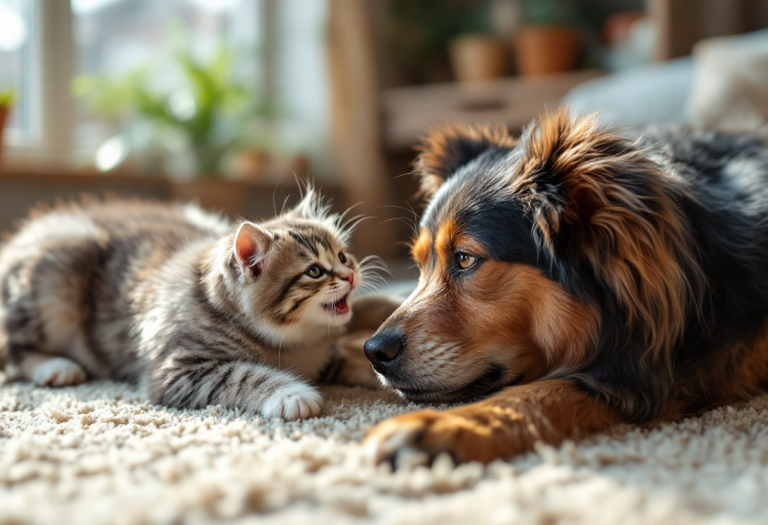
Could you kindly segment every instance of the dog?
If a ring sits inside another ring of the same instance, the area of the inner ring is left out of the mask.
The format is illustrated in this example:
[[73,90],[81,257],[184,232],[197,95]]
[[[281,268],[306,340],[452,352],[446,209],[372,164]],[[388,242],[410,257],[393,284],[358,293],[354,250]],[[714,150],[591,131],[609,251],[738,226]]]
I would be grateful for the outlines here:
[[600,126],[594,116],[573,116],[565,109],[543,114],[516,139],[503,129],[453,125],[431,132],[414,164],[428,202],[411,253],[421,273],[416,290],[364,344],[364,351],[382,382],[416,402],[476,402],[441,411],[421,410],[384,421],[372,429],[363,446],[375,461],[393,460],[403,448],[421,451],[432,457],[447,452],[457,461],[487,462],[531,451],[538,440],[554,445],[605,430],[616,424],[681,420],[715,407],[748,399],[768,388],[768,135],[760,130],[744,133],[684,128],[648,130],[636,139]]

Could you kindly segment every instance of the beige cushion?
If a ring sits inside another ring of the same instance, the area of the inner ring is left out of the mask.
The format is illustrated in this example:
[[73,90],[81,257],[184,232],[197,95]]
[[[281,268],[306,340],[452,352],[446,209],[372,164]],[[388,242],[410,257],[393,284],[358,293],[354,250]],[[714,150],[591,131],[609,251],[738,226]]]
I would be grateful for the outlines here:
[[688,119],[695,123],[705,125],[718,125],[730,123],[747,124],[759,124],[768,121],[768,31],[761,31],[752,34],[729,37],[720,37],[703,40],[696,45],[693,52],[696,64],[693,85],[687,108]]

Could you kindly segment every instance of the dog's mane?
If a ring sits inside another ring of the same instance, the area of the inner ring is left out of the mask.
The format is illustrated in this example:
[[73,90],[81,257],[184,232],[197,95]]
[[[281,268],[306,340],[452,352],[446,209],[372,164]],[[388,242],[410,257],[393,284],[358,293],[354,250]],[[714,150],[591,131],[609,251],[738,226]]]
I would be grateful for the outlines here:
[[555,259],[568,258],[569,264],[588,265],[590,273],[611,292],[624,312],[627,329],[646,333],[646,346],[653,357],[670,363],[670,353],[682,334],[689,309],[704,285],[704,275],[699,267],[687,220],[674,200],[685,189],[670,180],[656,163],[647,158],[647,151],[610,130],[600,130],[594,117],[571,117],[565,109],[544,116],[524,134],[521,147],[525,150],[511,187],[514,193],[524,195],[534,214],[534,235],[538,243]]

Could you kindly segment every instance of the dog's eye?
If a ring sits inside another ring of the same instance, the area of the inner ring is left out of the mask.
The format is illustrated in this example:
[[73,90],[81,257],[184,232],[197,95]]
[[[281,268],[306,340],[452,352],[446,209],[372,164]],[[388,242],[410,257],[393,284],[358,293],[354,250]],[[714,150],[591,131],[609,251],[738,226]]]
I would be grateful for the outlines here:
[[463,252],[457,252],[456,257],[458,266],[463,269],[467,269],[473,266],[476,262],[476,258],[467,254]]
[[339,260],[342,264],[346,264],[347,260],[347,259],[343,252],[340,252],[338,255]]
[[319,278],[322,274],[323,273],[320,267],[316,265],[312,265],[307,269],[305,273],[310,277],[315,279]]

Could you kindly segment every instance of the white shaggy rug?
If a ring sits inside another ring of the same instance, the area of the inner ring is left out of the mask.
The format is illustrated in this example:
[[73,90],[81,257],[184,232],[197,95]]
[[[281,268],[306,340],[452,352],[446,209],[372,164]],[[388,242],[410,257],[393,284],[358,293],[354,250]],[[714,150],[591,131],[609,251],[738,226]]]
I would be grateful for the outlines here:
[[195,411],[171,410],[150,405],[132,387],[108,381],[57,390],[35,388],[28,384],[11,384],[0,388],[0,524],[22,524],[265,523],[330,524],[361,523],[432,524],[469,523],[477,525],[511,523],[616,525],[690,523],[735,524],[768,524],[768,395],[742,406],[717,409],[700,418],[644,429],[627,427],[580,444],[567,443],[558,449],[542,446],[536,453],[508,462],[454,466],[444,457],[431,468],[406,464],[394,474],[388,466],[373,467],[365,463],[357,445],[366,428],[389,415],[415,409],[381,393],[360,389],[336,387],[326,389],[327,403],[322,417],[294,423],[270,421],[213,407]]

